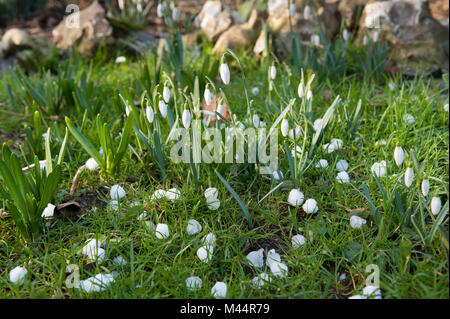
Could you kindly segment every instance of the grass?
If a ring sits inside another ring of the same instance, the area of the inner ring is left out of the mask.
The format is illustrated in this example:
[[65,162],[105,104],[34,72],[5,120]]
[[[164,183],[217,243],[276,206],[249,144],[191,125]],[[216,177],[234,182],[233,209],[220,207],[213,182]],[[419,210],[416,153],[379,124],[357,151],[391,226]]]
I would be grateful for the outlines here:
[[[84,213],[75,220],[57,219],[44,224],[42,236],[34,242],[23,241],[10,217],[0,217],[0,298],[209,298],[215,281],[225,281],[228,287],[228,298],[344,298],[361,293],[368,275],[365,268],[373,263],[380,268],[380,287],[384,298],[448,298],[448,206],[439,230],[428,240],[423,240],[419,231],[428,234],[436,219],[429,210],[430,197],[437,191],[444,205],[448,199],[449,140],[448,113],[442,109],[448,101],[448,83],[439,79],[419,77],[413,79],[379,76],[375,81],[364,69],[354,66],[334,79],[316,63],[315,70],[304,64],[305,76],[314,73],[312,113],[314,119],[322,117],[337,95],[343,98],[322,138],[321,145],[336,137],[344,141],[341,149],[328,155],[319,144],[311,160],[328,159],[328,169],[318,169],[312,165],[303,172],[298,187],[307,197],[316,199],[320,211],[311,215],[288,204],[290,170],[284,146],[284,139],[279,133],[279,164],[287,182],[262,201],[260,200],[277,184],[268,177],[261,175],[250,164],[201,164],[197,186],[188,164],[172,164],[166,155],[166,180],[162,179],[154,160],[134,133],[117,174],[83,171],[73,196],[69,194],[73,176],[89,156],[73,136],[69,138],[61,181],[52,201],[56,205],[73,199],[82,205]],[[130,58],[120,66],[105,55],[100,55],[93,61],[77,56],[61,61],[59,69],[52,72],[24,75],[51,104],[41,103],[32,90],[25,90],[17,73],[6,74],[0,81],[0,141],[9,144],[27,166],[34,156],[25,146],[24,125],[33,126],[33,112],[38,109],[43,115],[43,126],[61,134],[53,136],[52,153],[60,147],[64,133],[66,115],[99,149],[101,141],[96,141],[95,116],[100,112],[115,138],[123,130],[125,110],[119,92],[138,100],[145,91],[150,95],[158,83],[164,83],[157,77],[160,70],[175,80],[174,64],[164,60],[161,70],[155,69],[156,56],[151,51],[147,57]],[[277,65],[278,74],[269,98],[267,72],[270,61],[240,51],[238,55],[244,70],[248,88],[259,87],[260,93],[255,96],[250,93],[251,111],[257,113],[270,127],[289,98],[296,98],[296,111],[289,115],[290,126],[304,124],[296,91],[301,76],[290,60]],[[176,81],[177,99],[183,101],[182,90],[188,95],[195,90],[195,74],[199,75],[200,88],[204,87],[208,75],[225,94],[230,109],[242,123],[247,115],[242,74],[236,63],[228,59],[231,70],[231,82],[227,87],[217,80],[216,59],[208,54],[212,47],[205,45],[201,52],[184,52],[186,61],[181,72],[185,86]],[[274,279],[260,290],[252,286],[250,280],[262,272],[249,266],[245,257],[251,250],[275,248],[289,268],[288,277]],[[82,280],[100,273],[116,272],[116,279],[105,291],[87,294],[79,289],[67,288],[68,264],[78,265]],[[107,253],[104,263],[91,262],[78,253],[85,240],[100,235]],[[202,238],[211,231],[217,236],[217,243],[211,263],[202,263],[195,255]],[[151,202],[150,198],[156,189],[176,187],[181,191],[180,200]],[[118,182],[125,190],[127,196],[119,203],[119,214],[108,204],[110,187]],[[349,161],[350,184],[337,184],[335,166],[339,158]],[[220,208],[216,211],[209,210],[203,194],[207,186],[219,189]],[[215,174],[216,169],[239,196],[253,218],[251,224],[244,218],[239,204]],[[10,283],[8,275],[12,268],[25,264],[29,272],[22,286]],[[171,233],[167,240],[158,240],[145,222],[168,224]],[[370,170],[372,163],[387,161],[387,176],[380,178],[381,189]],[[409,188],[405,187],[402,179],[408,162],[416,161],[414,184]],[[190,293],[185,286],[186,278],[193,275],[202,277],[203,288]],[[394,164],[393,154],[397,142],[406,151],[406,161],[400,169]],[[187,222],[193,217],[203,225],[202,232],[191,236],[186,233]],[[349,220],[352,213],[368,220],[361,229],[351,229]],[[423,173],[431,180],[431,192],[426,198],[420,194]],[[296,250],[292,248],[291,237],[303,233],[307,244]],[[164,143],[170,130],[167,120],[160,120]],[[123,266],[115,265],[111,259],[120,255],[128,262]],[[361,99],[360,125],[352,118]],[[416,123],[408,125],[403,119],[405,112],[413,115]],[[364,198],[364,184],[368,190],[374,207]],[[0,205],[8,212],[8,203],[0,196]],[[417,228],[410,219],[415,218],[425,226]],[[86,102],[72,94],[76,87]],[[149,215],[143,220],[136,218],[144,211]],[[401,202],[393,200],[396,190]],[[394,83],[395,89],[389,90],[389,82]],[[169,109],[181,108],[170,103]],[[350,127],[358,127],[353,135]],[[382,189],[389,198],[383,199]],[[61,77],[61,71],[71,76]],[[293,141],[286,139],[292,149]]]

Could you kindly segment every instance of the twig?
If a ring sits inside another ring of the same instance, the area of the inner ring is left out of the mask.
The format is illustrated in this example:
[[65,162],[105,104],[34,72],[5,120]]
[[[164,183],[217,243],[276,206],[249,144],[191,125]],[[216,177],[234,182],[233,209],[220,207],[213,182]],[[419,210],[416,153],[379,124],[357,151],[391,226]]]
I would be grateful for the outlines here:
[[86,168],[85,165],[82,165],[78,170],[75,175],[73,179],[72,184],[70,191],[70,195],[72,196],[74,194],[76,185],[77,182],[79,177],[85,169]]

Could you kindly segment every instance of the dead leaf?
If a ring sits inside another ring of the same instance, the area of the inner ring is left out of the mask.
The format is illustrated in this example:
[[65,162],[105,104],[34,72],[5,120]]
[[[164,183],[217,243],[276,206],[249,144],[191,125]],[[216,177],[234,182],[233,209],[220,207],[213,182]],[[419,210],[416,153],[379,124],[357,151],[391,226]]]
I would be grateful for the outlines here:
[[82,210],[80,204],[76,202],[68,202],[59,205],[55,208],[54,215],[55,218],[59,218],[61,219],[63,218],[72,219],[78,216],[82,213]]

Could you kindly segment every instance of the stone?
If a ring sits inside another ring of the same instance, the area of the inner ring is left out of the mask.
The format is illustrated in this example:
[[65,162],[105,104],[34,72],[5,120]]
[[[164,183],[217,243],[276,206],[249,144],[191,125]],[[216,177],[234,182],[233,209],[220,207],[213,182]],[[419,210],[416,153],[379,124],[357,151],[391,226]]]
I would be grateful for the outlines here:
[[355,24],[357,17],[361,14],[363,9],[365,5],[371,1],[372,0],[341,0],[340,2],[339,0],[338,10],[344,21],[347,28],[353,28]]
[[225,31],[231,26],[232,22],[232,18],[230,12],[226,10],[223,10],[222,5],[220,1],[207,1],[204,5],[199,15],[200,23],[200,27],[206,37],[210,41],[214,41]]

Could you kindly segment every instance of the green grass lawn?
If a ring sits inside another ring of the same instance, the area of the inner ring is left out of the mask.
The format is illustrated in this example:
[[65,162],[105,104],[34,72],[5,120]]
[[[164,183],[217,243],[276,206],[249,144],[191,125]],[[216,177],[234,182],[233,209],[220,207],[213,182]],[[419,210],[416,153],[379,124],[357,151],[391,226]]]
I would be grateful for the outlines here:
[[[9,215],[0,218],[0,298],[211,298],[211,288],[219,281],[227,283],[227,298],[345,298],[362,294],[370,273],[365,268],[377,265],[383,298],[449,298],[448,251],[449,114],[443,108],[448,101],[448,73],[441,79],[423,77],[407,78],[388,76],[375,67],[369,71],[355,57],[361,48],[334,43],[329,47],[280,63],[268,57],[262,59],[246,52],[238,52],[242,69],[229,53],[226,58],[231,71],[231,83],[225,86],[218,75],[219,59],[209,54],[211,47],[184,51],[182,63],[174,47],[159,60],[155,52],[117,64],[103,52],[93,59],[73,56],[59,63],[57,68],[28,75],[13,72],[0,79],[0,141],[7,144],[17,156],[22,167],[46,158],[45,138],[39,137],[50,128],[48,149],[55,157],[63,144],[67,117],[93,145],[95,152],[102,146],[96,126],[97,113],[101,115],[111,136],[107,143],[113,159],[127,120],[124,101],[130,105],[142,100],[144,104],[133,109],[135,125],[143,132],[142,140],[132,129],[123,155],[112,169],[86,170],[80,174],[73,196],[69,193],[75,173],[91,156],[69,130],[59,181],[50,202],[55,205],[76,200],[84,211],[74,219],[40,219],[42,209],[30,210],[37,218],[38,234],[27,240],[14,223],[12,206],[16,205],[0,172],[0,205]],[[234,122],[257,114],[269,129],[285,109],[290,130],[299,124],[301,133],[298,139],[283,137],[278,123],[278,166],[284,177],[279,181],[259,173],[254,164],[203,163],[196,166],[172,162],[169,156],[171,143],[158,148],[155,135],[165,144],[177,115],[179,128],[184,107],[194,111],[207,83],[226,101]],[[114,281],[102,291],[89,293],[67,286],[67,265],[77,265],[80,281],[99,274],[114,274]],[[288,203],[289,192],[296,187],[308,198],[316,199],[318,211],[310,215]],[[104,262],[93,262],[79,251],[89,238],[99,238],[105,251]],[[288,269],[284,277],[274,276],[265,262],[269,249],[275,249]],[[202,262],[196,254],[208,232],[216,235],[216,245],[210,262]],[[339,100],[327,125],[314,143],[314,120],[323,117],[338,96]],[[168,118],[161,118],[157,102],[165,84],[172,90]],[[156,189],[176,188],[181,192],[178,200],[150,200]],[[314,73],[311,103],[299,98],[297,89],[302,77],[305,85]],[[261,248],[265,249],[263,269],[252,267],[246,258],[247,253]],[[217,188],[220,208],[209,210],[204,193],[209,186]],[[342,158],[348,162],[349,183],[338,184],[336,164]],[[117,209],[110,204],[110,188],[120,184],[126,192]],[[8,277],[15,266],[25,266],[28,272],[22,284],[14,284]],[[168,239],[158,239],[152,226],[163,222],[169,226]],[[191,292],[187,289],[185,281],[190,275],[202,278],[202,287]],[[366,52],[375,66],[386,58],[380,47]],[[385,160],[386,176],[376,178],[371,171],[372,164]],[[196,219],[203,227],[199,233],[189,236],[186,230],[189,219]],[[406,158],[400,167],[394,163],[394,150],[397,144],[403,148]],[[252,286],[252,279],[264,272],[272,279],[262,287]],[[429,206],[433,196],[440,196],[442,208],[439,214],[433,215]],[[342,146],[329,154],[323,146],[334,138],[342,140]],[[145,97],[155,112],[155,122],[149,123],[145,117]],[[412,186],[405,186],[404,175],[408,165],[415,169]],[[354,214],[367,220],[361,228],[352,228],[349,221]],[[305,244],[295,250],[291,238],[299,233],[305,237]],[[278,69],[270,92],[268,68],[273,62]],[[294,159],[289,151],[298,145],[303,149],[303,158]],[[420,184],[426,177],[430,182],[430,192],[424,197]],[[325,50],[336,53],[335,66],[324,55]],[[316,168],[319,159],[327,159],[328,168]],[[119,266],[112,260],[120,255],[127,263]],[[413,115],[414,122],[408,124],[405,114]],[[40,114],[39,126],[33,117],[37,110]],[[165,167],[158,166],[160,154]],[[33,169],[24,174],[40,174]],[[233,196],[227,186],[231,187],[238,196]],[[227,181],[224,185],[216,171]]]

